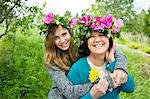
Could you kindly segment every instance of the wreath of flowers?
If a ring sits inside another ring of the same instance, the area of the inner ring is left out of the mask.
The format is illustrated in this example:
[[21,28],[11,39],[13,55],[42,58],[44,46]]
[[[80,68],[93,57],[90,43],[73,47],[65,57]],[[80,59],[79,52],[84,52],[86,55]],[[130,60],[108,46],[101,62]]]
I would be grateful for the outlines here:
[[124,26],[123,21],[122,19],[116,19],[113,15],[109,14],[110,15],[104,15],[103,17],[95,16],[86,15],[81,17],[82,18],[74,18],[70,21],[71,27],[73,31],[73,43],[78,47],[80,47],[84,41],[82,40],[85,38],[89,38],[94,31],[102,32],[107,31],[107,35],[110,39],[110,37],[114,38],[115,37],[119,37],[119,33],[122,27]]
[[69,20],[70,16],[64,16],[54,15],[53,13],[49,13],[46,15],[45,16],[43,19],[44,24],[41,25],[40,30],[41,30],[40,33],[44,33],[45,34],[50,30],[54,28],[54,26],[59,26],[60,25],[64,27],[64,28],[68,28],[69,30],[70,26]]

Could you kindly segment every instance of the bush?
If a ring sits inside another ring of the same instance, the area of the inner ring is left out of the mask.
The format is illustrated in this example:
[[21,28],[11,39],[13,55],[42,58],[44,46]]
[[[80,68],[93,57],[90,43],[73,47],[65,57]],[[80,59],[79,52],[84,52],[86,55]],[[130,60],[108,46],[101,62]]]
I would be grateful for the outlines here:
[[135,49],[139,49],[143,46],[142,45],[136,42],[131,42],[126,45],[129,47]]
[[150,54],[150,47],[144,46],[146,47],[142,48],[142,52],[143,51],[146,53]]

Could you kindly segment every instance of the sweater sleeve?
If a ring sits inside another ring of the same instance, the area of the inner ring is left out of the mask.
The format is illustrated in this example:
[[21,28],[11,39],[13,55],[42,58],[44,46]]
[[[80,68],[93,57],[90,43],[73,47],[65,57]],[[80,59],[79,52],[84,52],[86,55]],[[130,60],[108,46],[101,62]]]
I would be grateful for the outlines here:
[[[125,92],[130,93],[134,91],[134,79],[133,78],[129,73],[127,77],[127,81],[124,85],[123,83],[120,87],[118,87],[120,91],[121,91]],[[107,65],[106,68],[108,70],[111,72],[115,71],[114,70],[114,66],[116,63],[115,59],[112,63]]]
[[128,69],[127,65],[128,67],[128,62],[126,57],[122,52],[119,47],[118,48],[115,44],[115,49],[114,53],[116,61],[115,68],[115,69],[119,69],[117,68],[122,69],[127,73],[127,67]]
[[[80,78],[80,73],[78,67],[77,69],[78,64],[77,63],[73,65],[69,72],[67,76],[70,81],[74,84],[77,85],[81,83],[82,82]],[[88,89],[86,94],[81,96],[79,99],[93,99],[90,93],[90,89]],[[75,99],[74,97],[73,99]]]
[[124,85],[123,83],[120,87],[118,87],[120,91],[127,92],[128,93],[132,93],[134,90],[134,80],[132,76],[128,74],[127,81]]
[[59,69],[55,70],[51,70],[47,68],[48,72],[48,73],[52,78],[55,84],[61,93],[66,97],[70,99],[75,98],[77,98],[84,95],[85,94],[86,94],[92,85],[89,83],[81,85],[73,85],[72,82],[70,82],[65,74],[65,72]]

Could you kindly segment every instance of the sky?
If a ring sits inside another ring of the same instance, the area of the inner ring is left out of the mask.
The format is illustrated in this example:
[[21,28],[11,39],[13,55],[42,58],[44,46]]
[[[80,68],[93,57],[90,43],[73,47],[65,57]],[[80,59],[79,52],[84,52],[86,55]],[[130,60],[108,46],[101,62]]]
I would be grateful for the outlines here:
[[[90,4],[94,4],[95,2],[95,0],[29,0],[27,4],[28,5],[36,5],[40,7],[40,5],[41,7],[43,3],[46,2],[46,8],[44,10],[45,15],[46,13],[51,12],[55,14],[63,15],[67,10],[71,11],[71,13],[74,17],[78,12],[80,14],[82,10],[83,8],[83,10],[88,8],[92,5]],[[139,12],[143,9],[148,10],[148,7],[150,10],[150,0],[134,0],[134,9],[138,12]]]

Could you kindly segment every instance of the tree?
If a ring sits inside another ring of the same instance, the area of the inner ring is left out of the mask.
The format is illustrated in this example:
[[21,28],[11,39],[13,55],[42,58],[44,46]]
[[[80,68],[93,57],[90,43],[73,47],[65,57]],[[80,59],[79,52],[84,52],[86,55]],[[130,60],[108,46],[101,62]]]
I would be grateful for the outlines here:
[[25,4],[25,2],[28,0],[26,0],[22,2],[22,0],[4,0],[0,1],[0,25],[1,25],[5,28],[3,32],[3,34],[1,30],[0,37],[1,38],[5,35],[10,31],[11,31],[15,32],[17,28],[19,25],[23,27],[23,23],[25,28],[23,29],[28,29],[29,27],[27,26],[31,25],[28,23],[32,23],[34,20],[35,14],[37,14],[41,9],[38,8],[34,6],[30,7],[27,7]]
[[144,29],[144,33],[150,37],[150,10],[148,10],[148,14],[145,14],[144,21],[145,22]]
[[86,13],[90,14],[99,15],[101,16],[107,14],[112,14],[117,18],[121,18],[125,20],[125,23],[127,23],[134,15],[135,14],[133,10],[132,11],[133,5],[133,1],[135,0],[96,0],[96,4],[93,4],[91,8],[86,11]]

